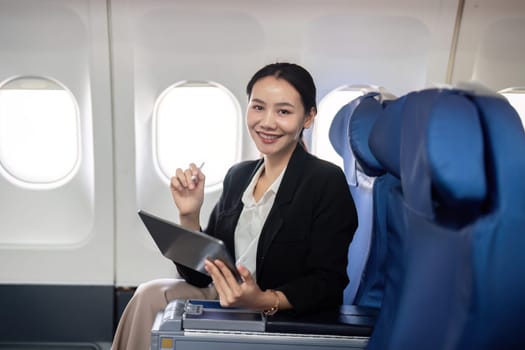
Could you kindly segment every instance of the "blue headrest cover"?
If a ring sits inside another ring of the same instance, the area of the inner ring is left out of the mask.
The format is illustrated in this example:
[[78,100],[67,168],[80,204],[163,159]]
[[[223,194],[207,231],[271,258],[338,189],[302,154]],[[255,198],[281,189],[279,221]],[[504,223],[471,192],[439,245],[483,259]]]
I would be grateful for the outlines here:
[[336,114],[333,119],[329,129],[329,139],[335,151],[342,157],[345,175],[349,184],[355,184],[355,178],[356,174],[355,165],[355,157],[352,152],[348,138],[348,134],[350,119],[357,105],[360,103],[359,98],[353,100],[341,108]]
[[329,129],[329,139],[334,149],[340,156],[344,158],[347,152],[350,151],[348,141],[348,135],[349,125],[350,119],[355,109],[360,103],[359,98],[356,98],[342,107],[336,114],[333,119]]
[[349,128],[350,142],[351,148],[358,163],[363,172],[369,176],[381,176],[385,171],[381,164],[377,160],[371,152],[368,142],[371,130],[374,124],[383,111],[381,103],[373,97],[379,93],[369,93],[361,98],[360,104],[356,107],[351,119]]
[[482,202],[487,194],[487,183],[485,175],[483,133],[476,107],[467,97],[457,94],[443,94],[437,98],[430,112],[427,134],[427,155],[433,189],[445,206],[453,208]]
[[406,99],[406,95],[395,100],[385,102],[383,111],[373,126],[368,141],[370,150],[374,156],[386,171],[400,179],[400,145],[401,123],[401,115]]

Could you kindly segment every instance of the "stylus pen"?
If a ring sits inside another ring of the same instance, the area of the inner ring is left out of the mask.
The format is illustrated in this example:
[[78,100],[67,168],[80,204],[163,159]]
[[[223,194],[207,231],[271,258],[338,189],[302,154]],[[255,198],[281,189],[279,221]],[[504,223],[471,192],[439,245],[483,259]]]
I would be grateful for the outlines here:
[[[198,181],[197,180],[197,175],[192,175],[191,177],[191,181],[194,182]],[[204,160],[198,168],[200,170],[202,169],[205,163]]]

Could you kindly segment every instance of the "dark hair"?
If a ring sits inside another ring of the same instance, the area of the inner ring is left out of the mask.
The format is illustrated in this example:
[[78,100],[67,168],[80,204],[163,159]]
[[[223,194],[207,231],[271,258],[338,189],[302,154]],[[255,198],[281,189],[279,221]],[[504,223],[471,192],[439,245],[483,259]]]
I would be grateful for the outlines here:
[[302,67],[296,64],[284,62],[266,65],[258,71],[257,71],[248,83],[246,90],[248,97],[250,97],[252,92],[253,87],[256,82],[261,79],[268,76],[273,76],[277,78],[286,80],[290,84],[298,91],[306,113],[307,115],[313,107],[315,112],[317,111],[316,100],[316,89],[314,81],[312,77],[308,71]]

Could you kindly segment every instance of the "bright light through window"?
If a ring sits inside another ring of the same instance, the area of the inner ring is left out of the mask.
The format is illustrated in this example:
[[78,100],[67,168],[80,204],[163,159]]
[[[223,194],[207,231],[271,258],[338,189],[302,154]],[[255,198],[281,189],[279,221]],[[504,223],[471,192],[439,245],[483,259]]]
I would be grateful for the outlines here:
[[324,97],[320,102],[318,108],[318,115],[316,116],[314,128],[312,132],[312,152],[320,158],[330,161],[343,168],[343,160],[332,147],[329,138],[329,130],[333,119],[339,110],[345,105],[356,98],[364,94],[364,92],[361,88],[344,87],[333,91]]
[[3,85],[0,89],[0,162],[4,175],[21,185],[47,187],[57,186],[70,178],[79,162],[79,118],[76,105],[70,92],[51,80],[40,78],[18,78]]
[[230,166],[239,161],[240,157],[242,119],[240,107],[234,96],[224,87],[211,83],[202,83],[186,82],[169,87],[161,96],[158,101],[155,110],[153,127],[155,151],[159,169],[167,181],[175,172],[176,168],[186,169],[192,161],[198,166],[205,161],[204,172],[206,176],[206,187],[220,185],[226,172]]
[[506,97],[509,102],[519,114],[523,125],[525,128],[525,89],[507,89],[499,92]]

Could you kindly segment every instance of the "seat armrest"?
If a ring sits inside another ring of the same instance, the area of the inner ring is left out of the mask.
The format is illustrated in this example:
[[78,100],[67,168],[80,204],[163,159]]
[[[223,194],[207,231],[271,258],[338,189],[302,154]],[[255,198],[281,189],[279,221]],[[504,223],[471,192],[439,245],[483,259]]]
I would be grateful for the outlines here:
[[266,328],[266,332],[305,334],[334,335],[347,336],[370,336],[378,314],[378,309],[351,305],[343,305],[339,309],[300,316],[285,312],[279,313],[267,319]]

